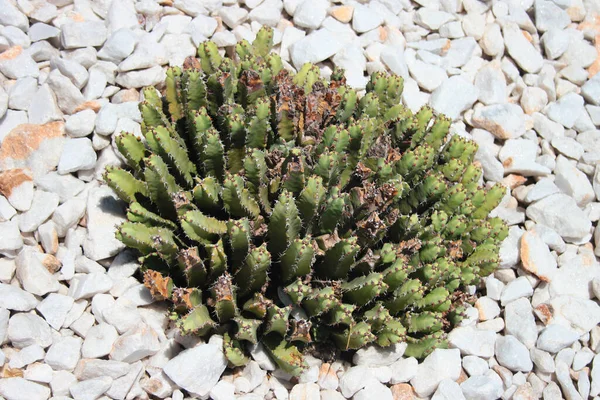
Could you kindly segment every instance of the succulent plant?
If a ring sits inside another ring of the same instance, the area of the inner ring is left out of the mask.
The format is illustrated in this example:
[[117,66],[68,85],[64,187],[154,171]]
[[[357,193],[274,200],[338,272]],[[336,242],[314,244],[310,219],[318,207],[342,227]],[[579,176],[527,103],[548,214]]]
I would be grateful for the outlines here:
[[295,74],[287,71],[278,55],[270,54],[274,32],[263,27],[252,45],[244,40],[237,45],[235,59],[222,56],[213,42],[201,43],[197,58],[168,70],[164,98],[153,88],[144,89],[142,137],[122,132],[115,141],[129,168],[107,168],[104,181],[128,204],[127,221],[118,228],[117,237],[130,248],[138,249],[145,283],[155,298],[173,302],[172,317],[183,334],[224,334],[224,351],[232,366],[247,363],[247,345],[261,343],[282,369],[296,376],[306,367],[302,355],[317,344],[333,345],[342,350],[358,349],[371,342],[384,347],[403,341],[408,342],[407,355],[422,357],[445,343],[446,333],[461,320],[469,298],[463,289],[493,271],[497,264],[499,244],[508,235],[506,226],[499,218],[487,218],[506,192],[502,186],[481,187],[482,168],[473,161],[478,145],[457,135],[448,137],[450,120],[426,106],[414,113],[400,103],[403,78],[382,73],[372,74],[364,96],[346,85],[343,71],[335,69],[327,81],[315,65],[306,64]]

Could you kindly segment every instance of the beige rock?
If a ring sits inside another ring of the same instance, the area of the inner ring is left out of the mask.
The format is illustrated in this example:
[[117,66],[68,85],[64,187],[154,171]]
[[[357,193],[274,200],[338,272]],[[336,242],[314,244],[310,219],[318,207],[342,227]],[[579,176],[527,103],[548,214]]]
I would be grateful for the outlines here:
[[345,5],[343,6],[339,6],[331,8],[329,12],[332,17],[343,23],[347,23],[351,21],[353,14],[354,10],[354,6]]
[[27,124],[22,124],[13,129],[4,139],[0,148],[0,170],[5,170],[23,168],[29,168],[33,173],[33,178],[40,176],[56,168],[61,155],[64,142],[64,122],[57,121],[41,125]]
[[394,400],[411,400],[418,399],[411,385],[406,383],[402,383],[391,386],[392,395]]

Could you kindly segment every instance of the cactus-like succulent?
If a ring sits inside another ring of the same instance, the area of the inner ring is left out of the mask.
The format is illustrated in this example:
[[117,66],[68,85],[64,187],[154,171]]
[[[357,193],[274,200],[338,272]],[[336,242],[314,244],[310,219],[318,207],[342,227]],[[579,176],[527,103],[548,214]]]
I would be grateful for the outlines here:
[[473,160],[478,145],[458,136],[447,137],[450,121],[425,106],[415,114],[399,103],[404,82],[399,76],[373,73],[362,98],[344,82],[343,71],[335,70],[328,81],[321,78],[319,68],[307,63],[295,74],[286,71],[279,56],[270,53],[273,32],[262,28],[253,44],[243,41],[237,45],[235,59],[220,56],[215,43],[203,42],[198,51],[199,57],[167,72],[165,97],[160,97],[155,88],[144,89],[142,137],[122,132],[115,141],[129,168],[107,168],[105,182],[129,205],[127,218],[116,234],[124,244],[139,251],[144,281],[155,298],[171,300],[177,326],[185,334],[209,335],[213,331],[224,335],[224,352],[233,366],[247,363],[246,345],[261,342],[282,369],[297,376],[305,367],[302,353],[316,343],[330,343],[342,350],[357,349],[371,342],[385,347],[406,340],[408,355],[422,357],[445,342],[445,334],[461,319],[468,297],[462,289],[493,271],[497,264],[499,243],[507,236],[507,228],[499,218],[487,218],[506,192],[502,186],[480,187],[481,169]]

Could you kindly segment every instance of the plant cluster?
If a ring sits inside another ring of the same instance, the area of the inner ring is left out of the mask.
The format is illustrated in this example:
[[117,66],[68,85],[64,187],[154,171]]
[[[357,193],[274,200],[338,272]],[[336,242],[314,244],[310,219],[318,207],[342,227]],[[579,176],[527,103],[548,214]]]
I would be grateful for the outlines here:
[[329,80],[322,79],[316,65],[306,64],[295,74],[286,71],[279,56],[270,54],[273,32],[263,27],[252,44],[243,41],[237,45],[235,59],[221,56],[215,44],[207,41],[198,48],[199,59],[188,60],[183,68],[169,68],[164,98],[153,88],[144,89],[142,137],[123,132],[115,141],[129,168],[107,168],[104,181],[128,204],[127,220],[116,232],[121,242],[139,251],[145,284],[156,298],[173,302],[173,318],[183,334],[208,335],[213,332],[224,334],[225,356],[236,366],[247,362],[246,345],[261,343],[281,368],[297,376],[305,366],[302,354],[317,344],[331,344],[342,350],[358,349],[372,342],[384,347],[403,341],[409,343],[405,354],[421,358],[445,342],[446,333],[462,319],[468,297],[462,289],[492,272],[498,263],[498,249],[508,230],[499,218],[487,218],[506,192],[502,186],[480,187],[482,170],[473,160],[478,145],[457,135],[447,138],[450,121],[425,106],[415,114],[400,104],[403,78],[382,73],[373,74],[362,97],[344,83],[343,71],[334,70]]

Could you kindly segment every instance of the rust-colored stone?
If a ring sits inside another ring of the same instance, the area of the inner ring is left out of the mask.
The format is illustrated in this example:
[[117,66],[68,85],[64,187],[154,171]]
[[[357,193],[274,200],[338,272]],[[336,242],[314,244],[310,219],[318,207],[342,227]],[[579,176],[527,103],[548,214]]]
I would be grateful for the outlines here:
[[410,384],[404,383],[392,385],[391,389],[394,400],[414,400],[417,398],[413,388]]
[[10,47],[10,48],[1,53],[0,54],[0,61],[9,60],[11,60],[19,56],[22,52],[22,47],[17,45],[17,46]]
[[[97,113],[101,108],[101,104],[97,101],[93,100],[89,101],[87,101],[83,103],[76,107],[74,111],[75,113],[88,109],[90,109]],[[139,95],[135,100],[136,101],[140,100],[139,99]]]
[[0,172],[0,193],[8,198],[11,194],[14,188],[16,188],[25,182],[32,181],[32,177],[23,169],[17,168],[19,169],[12,169]]
[[54,121],[43,125],[27,124],[22,124],[14,128],[5,138],[0,149],[0,168],[6,159],[17,159],[21,160],[25,159],[33,152],[38,149],[41,143],[47,139],[64,136],[64,122],[60,121]]
[[330,10],[330,15],[337,20],[344,23],[349,23],[352,18],[354,10],[354,7],[347,5],[343,6],[341,6],[335,7]]

